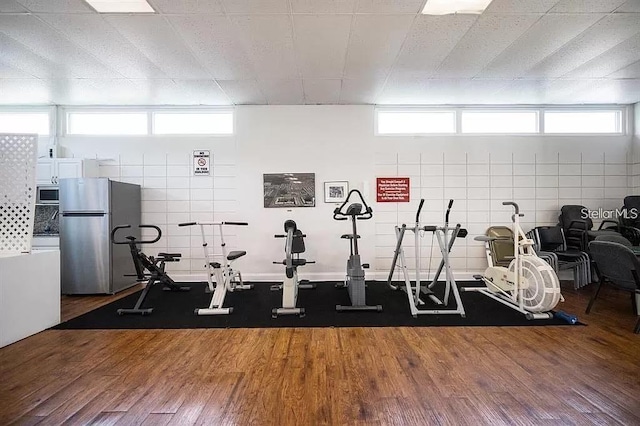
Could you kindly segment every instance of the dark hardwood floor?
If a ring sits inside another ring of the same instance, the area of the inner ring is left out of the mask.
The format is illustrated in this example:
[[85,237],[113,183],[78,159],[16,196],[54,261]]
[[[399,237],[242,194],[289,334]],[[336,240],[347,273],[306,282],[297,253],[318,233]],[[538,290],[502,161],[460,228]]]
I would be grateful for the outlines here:
[[[48,330],[0,350],[0,424],[119,424],[178,425],[205,424],[217,425],[414,424],[530,424],[541,425],[576,424],[640,424],[640,336],[631,333],[636,320],[627,294],[606,288],[589,316],[583,314],[591,289],[563,290],[567,300],[561,309],[577,314],[587,327],[496,327],[268,329],[126,330]],[[63,298],[63,319],[68,319],[113,300],[112,296]]]

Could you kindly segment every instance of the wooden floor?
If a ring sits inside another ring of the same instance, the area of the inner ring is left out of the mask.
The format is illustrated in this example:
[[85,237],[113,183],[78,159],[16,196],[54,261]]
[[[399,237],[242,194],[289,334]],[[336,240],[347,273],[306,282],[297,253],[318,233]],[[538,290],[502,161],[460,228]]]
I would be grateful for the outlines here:
[[[632,333],[635,320],[627,294],[605,290],[589,316],[583,314],[591,289],[564,292],[567,301],[561,309],[578,314],[589,327],[513,327],[265,329],[46,331],[0,350],[0,424],[119,424],[180,425],[203,424],[219,425],[416,424],[537,424],[608,424],[640,425],[640,336]],[[66,320],[113,298],[64,298],[63,315]]]

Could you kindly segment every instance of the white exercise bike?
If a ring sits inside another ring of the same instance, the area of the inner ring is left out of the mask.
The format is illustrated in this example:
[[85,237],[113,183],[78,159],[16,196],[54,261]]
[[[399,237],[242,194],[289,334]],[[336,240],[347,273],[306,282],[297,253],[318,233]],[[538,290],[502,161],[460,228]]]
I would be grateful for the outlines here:
[[[228,253],[227,250],[223,232],[223,226],[245,226],[249,224],[245,222],[191,222],[178,224],[181,227],[198,225],[200,228],[207,271],[207,292],[213,294],[208,308],[196,308],[194,312],[198,315],[223,315],[233,313],[233,307],[223,307],[227,292],[252,289],[254,285],[244,285],[240,271],[234,270],[232,266],[233,261],[245,255],[247,251],[232,251]],[[205,226],[218,226],[220,235],[222,256],[222,263],[212,261],[205,235]]]
[[316,288],[316,284],[298,278],[298,267],[316,262],[300,258],[300,254],[306,251],[304,240],[306,236],[302,231],[298,229],[294,220],[286,220],[284,224],[284,229],[287,234],[278,234],[273,237],[278,238],[286,238],[285,247],[285,259],[282,261],[274,261],[273,264],[280,264],[285,266],[285,278],[282,284],[278,284],[271,286],[271,291],[277,291],[282,290],[282,307],[272,309],[272,317],[276,318],[280,315],[298,315],[301,317],[305,317],[305,308],[297,307],[297,298],[299,289],[312,289]]
[[[510,262],[509,267],[491,266],[486,269],[483,275],[474,277],[486,283],[486,287],[464,287],[461,291],[470,292],[479,292],[525,315],[527,319],[548,319],[553,317],[552,311],[562,298],[558,277],[553,268],[546,262],[537,256],[533,248],[534,241],[527,238],[519,222],[519,218],[524,216],[519,210],[519,206],[514,202],[504,202],[501,204],[513,206],[516,212],[512,215],[514,254],[514,259]],[[485,236],[479,236],[474,239],[488,243],[498,238]]]

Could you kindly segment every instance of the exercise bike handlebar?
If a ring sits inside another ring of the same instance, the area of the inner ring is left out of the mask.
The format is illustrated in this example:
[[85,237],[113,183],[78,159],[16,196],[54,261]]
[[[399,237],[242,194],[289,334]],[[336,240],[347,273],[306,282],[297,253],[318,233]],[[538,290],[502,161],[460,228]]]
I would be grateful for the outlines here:
[[115,238],[116,232],[121,229],[126,229],[131,228],[131,225],[121,225],[113,228],[110,235],[111,242],[114,244],[131,244],[132,242],[136,244],[151,244],[155,243],[161,239],[162,233],[161,229],[155,225],[139,225],[138,228],[149,228],[153,229],[157,232],[157,236],[153,240],[147,241],[131,239],[127,241],[116,241]]
[[519,217],[523,217],[525,215],[520,213],[519,207],[517,203],[510,201],[506,201],[502,203],[502,204],[506,206],[509,205],[515,208],[515,214],[519,216]]
[[[342,205],[334,210],[333,218],[336,220],[348,220],[349,217],[353,217],[359,220],[367,220],[372,218],[372,208],[368,206],[361,192],[356,189],[352,189],[349,193],[346,199],[342,204]],[[355,214],[348,214],[345,212],[343,212],[344,207],[348,204],[351,197],[354,193],[358,195],[363,206],[364,210],[359,213]]]

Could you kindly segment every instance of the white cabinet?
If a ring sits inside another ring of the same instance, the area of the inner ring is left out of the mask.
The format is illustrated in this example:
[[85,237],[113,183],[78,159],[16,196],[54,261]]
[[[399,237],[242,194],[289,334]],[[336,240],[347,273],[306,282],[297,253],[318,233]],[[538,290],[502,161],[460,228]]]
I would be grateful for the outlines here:
[[59,158],[55,159],[47,159],[39,160],[37,166],[37,184],[59,184],[59,179],[68,178],[91,177],[98,177],[98,160],[70,158]]

